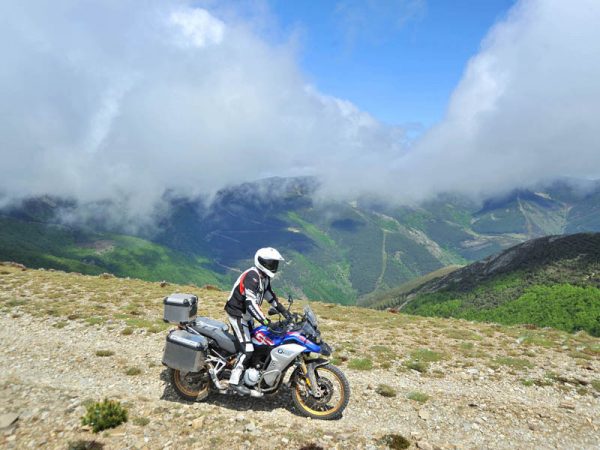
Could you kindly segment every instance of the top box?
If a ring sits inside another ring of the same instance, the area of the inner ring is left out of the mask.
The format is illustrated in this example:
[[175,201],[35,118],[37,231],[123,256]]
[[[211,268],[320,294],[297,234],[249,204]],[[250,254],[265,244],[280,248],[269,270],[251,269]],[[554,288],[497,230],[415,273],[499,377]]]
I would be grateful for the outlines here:
[[192,294],[175,293],[164,298],[164,308],[163,321],[176,324],[185,324],[194,321],[197,315],[197,311],[198,297]]

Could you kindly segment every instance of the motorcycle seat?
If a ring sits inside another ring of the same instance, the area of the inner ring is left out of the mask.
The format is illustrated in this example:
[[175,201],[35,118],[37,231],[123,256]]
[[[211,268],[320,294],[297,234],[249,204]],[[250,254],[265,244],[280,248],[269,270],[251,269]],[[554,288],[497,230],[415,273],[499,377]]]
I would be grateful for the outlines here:
[[238,352],[238,342],[234,335],[228,332],[229,328],[225,323],[205,317],[198,317],[192,327],[202,335],[212,338],[219,345],[220,349],[229,354],[233,354]]
[[229,330],[229,326],[223,322],[213,319],[206,317],[198,317],[196,320],[196,324],[197,324],[203,327],[209,328],[213,328],[218,329],[224,332]]

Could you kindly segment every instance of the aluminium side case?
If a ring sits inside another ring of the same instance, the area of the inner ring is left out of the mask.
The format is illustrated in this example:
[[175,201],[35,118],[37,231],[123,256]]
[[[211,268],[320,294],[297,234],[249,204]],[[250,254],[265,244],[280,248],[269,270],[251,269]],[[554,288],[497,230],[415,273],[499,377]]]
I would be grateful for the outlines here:
[[198,372],[204,367],[206,353],[208,346],[208,341],[204,336],[190,333],[184,330],[173,330],[167,336],[162,363],[168,367],[185,372]]

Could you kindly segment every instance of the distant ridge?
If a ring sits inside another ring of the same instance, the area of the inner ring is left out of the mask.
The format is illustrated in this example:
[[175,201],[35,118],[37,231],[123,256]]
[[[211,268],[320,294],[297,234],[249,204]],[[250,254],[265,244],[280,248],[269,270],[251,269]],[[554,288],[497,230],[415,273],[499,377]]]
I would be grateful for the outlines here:
[[420,284],[413,289],[396,292],[392,291],[388,296],[381,295],[375,303],[364,305],[379,308],[397,308],[405,312],[423,315],[464,318],[473,320],[496,321],[507,324],[520,323],[529,323],[541,326],[552,326],[570,331],[585,330],[595,335],[600,335],[600,233],[580,233],[566,236],[549,236],[531,240],[508,249],[500,253]]

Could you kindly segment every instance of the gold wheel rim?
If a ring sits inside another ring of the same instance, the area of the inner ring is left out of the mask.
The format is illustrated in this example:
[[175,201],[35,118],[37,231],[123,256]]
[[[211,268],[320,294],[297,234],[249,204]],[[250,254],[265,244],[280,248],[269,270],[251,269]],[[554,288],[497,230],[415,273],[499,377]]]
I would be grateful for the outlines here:
[[176,385],[181,392],[188,396],[193,397],[197,397],[208,389],[208,383],[206,383],[206,386],[202,389],[196,391],[190,389],[182,383],[181,377],[181,373],[179,370],[175,370],[175,374],[174,379]]
[[320,371],[326,371],[332,374],[336,380],[339,386],[340,394],[340,399],[333,408],[325,411],[314,410],[306,404],[302,395],[301,396],[300,388],[297,383],[295,389],[295,394],[299,403],[305,410],[314,415],[319,416],[323,416],[331,414],[338,411],[341,407],[345,399],[345,392],[343,388],[343,382],[335,372],[325,367],[317,369]]

